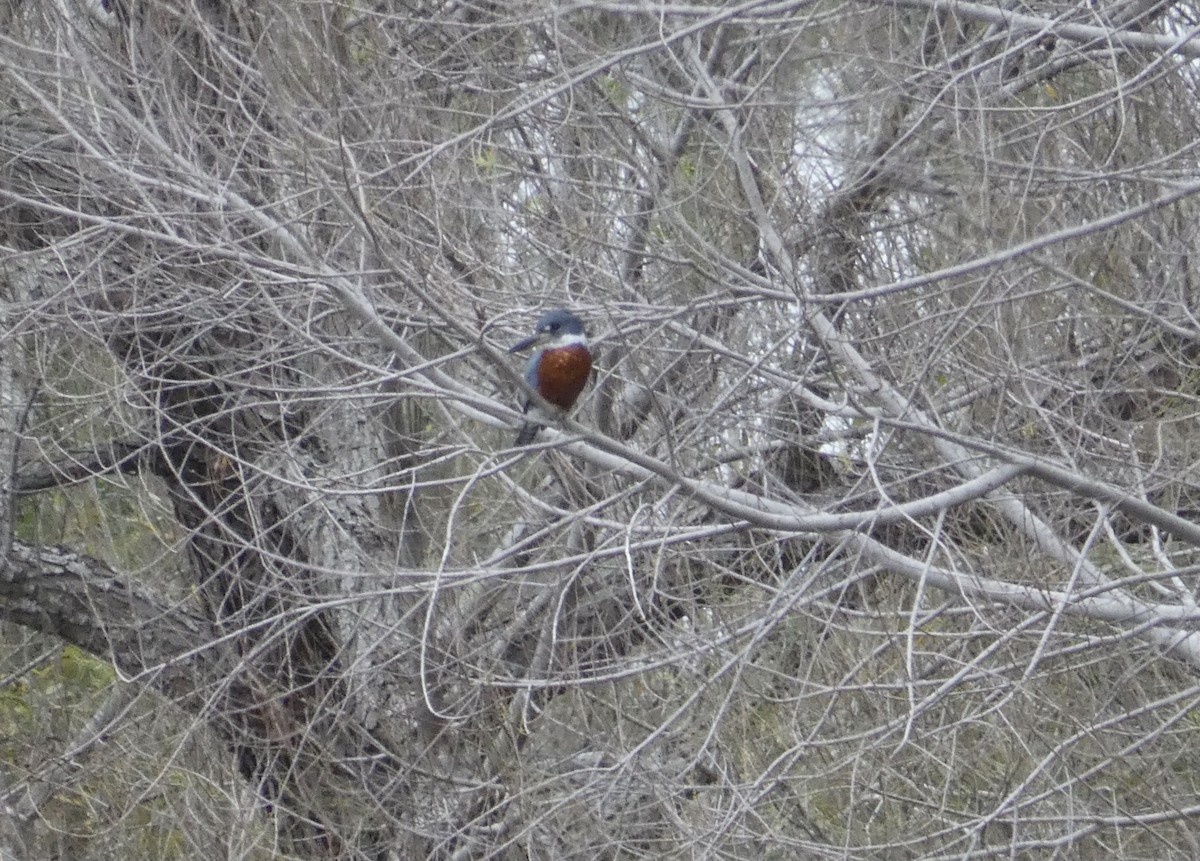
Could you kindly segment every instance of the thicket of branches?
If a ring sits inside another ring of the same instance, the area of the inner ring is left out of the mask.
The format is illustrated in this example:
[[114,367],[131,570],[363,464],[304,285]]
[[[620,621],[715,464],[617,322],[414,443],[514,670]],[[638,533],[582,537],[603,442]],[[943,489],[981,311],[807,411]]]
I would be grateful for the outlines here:
[[[1111,1],[1004,8],[936,0],[680,4],[3,1],[0,20],[0,858],[628,859],[1196,858],[1200,794],[1197,435],[1200,347],[1196,284],[1200,22],[1187,4]],[[598,370],[579,410],[523,451],[510,447],[522,385],[507,346],[549,308],[571,307],[588,320]]]

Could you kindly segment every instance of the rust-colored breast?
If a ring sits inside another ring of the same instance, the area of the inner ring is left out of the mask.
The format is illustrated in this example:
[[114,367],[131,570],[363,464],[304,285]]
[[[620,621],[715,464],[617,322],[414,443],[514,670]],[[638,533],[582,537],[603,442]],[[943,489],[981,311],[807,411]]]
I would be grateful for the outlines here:
[[591,354],[587,348],[581,345],[573,345],[565,347],[544,350],[541,355],[537,370],[537,388],[542,397],[551,403],[565,410],[571,407],[587,383],[592,364]]

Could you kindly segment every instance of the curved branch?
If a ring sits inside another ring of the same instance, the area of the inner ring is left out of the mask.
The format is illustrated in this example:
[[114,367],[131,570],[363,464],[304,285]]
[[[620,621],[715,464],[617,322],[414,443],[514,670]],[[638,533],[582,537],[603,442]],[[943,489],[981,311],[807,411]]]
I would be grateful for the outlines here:
[[215,673],[217,661],[211,652],[196,649],[197,644],[218,642],[215,628],[201,617],[160,599],[143,585],[122,576],[101,561],[59,546],[37,546],[14,540],[9,556],[0,561],[0,618],[58,638],[112,663],[126,678],[149,679],[154,686],[177,697],[195,687],[196,674]]

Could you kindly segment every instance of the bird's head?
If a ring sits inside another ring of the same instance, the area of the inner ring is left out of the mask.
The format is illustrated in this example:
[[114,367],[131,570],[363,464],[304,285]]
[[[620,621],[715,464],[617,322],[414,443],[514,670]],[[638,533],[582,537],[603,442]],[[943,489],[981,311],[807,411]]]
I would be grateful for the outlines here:
[[574,345],[587,346],[586,334],[582,320],[571,312],[564,309],[559,309],[547,313],[539,319],[535,327],[534,334],[521,340],[510,348],[511,353],[519,352],[534,346],[551,349]]

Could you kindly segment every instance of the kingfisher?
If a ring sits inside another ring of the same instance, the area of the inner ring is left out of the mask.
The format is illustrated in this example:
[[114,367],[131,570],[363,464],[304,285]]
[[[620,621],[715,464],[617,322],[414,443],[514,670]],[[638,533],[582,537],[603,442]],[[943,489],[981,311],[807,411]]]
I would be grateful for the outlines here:
[[[524,377],[529,386],[556,409],[554,414],[564,414],[571,409],[587,382],[592,366],[592,356],[588,346],[583,321],[573,313],[564,309],[558,309],[547,313],[538,320],[533,335],[523,339],[511,347],[510,353],[515,353],[536,345],[540,347],[528,361]],[[527,421],[520,430],[515,442],[517,446],[528,445],[543,426],[539,421]],[[526,398],[522,409],[533,418],[543,419],[550,418],[541,406]]]

